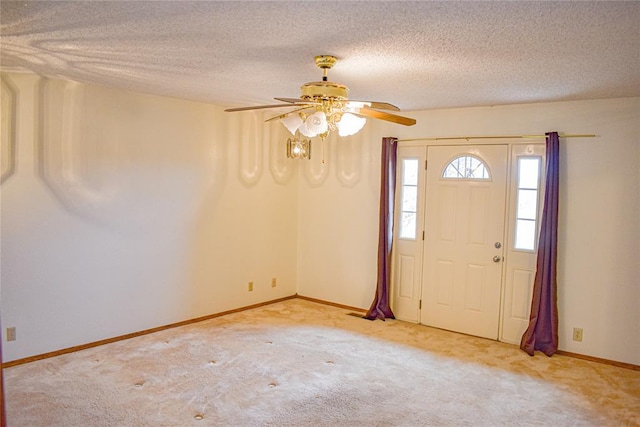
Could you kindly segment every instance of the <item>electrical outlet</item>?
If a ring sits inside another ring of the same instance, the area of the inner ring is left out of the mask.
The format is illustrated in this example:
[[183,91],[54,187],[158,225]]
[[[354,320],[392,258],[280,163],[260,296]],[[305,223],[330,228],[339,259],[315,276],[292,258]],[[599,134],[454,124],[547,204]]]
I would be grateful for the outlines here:
[[15,341],[16,339],[16,328],[14,327],[8,327],[6,330],[6,337],[7,341]]
[[254,283],[255,282],[252,281],[248,282],[248,291],[251,292],[253,291],[254,287]]
[[276,287],[277,283],[277,279],[275,277],[274,278],[273,277],[271,281],[271,285],[272,289],[274,287]]
[[583,329],[581,328],[573,328],[573,341],[582,342],[583,336]]

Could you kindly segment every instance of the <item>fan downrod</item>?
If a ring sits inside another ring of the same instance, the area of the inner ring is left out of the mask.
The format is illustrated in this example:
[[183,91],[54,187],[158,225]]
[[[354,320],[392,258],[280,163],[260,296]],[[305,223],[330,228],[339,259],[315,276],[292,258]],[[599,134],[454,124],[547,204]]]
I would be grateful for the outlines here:
[[316,64],[319,68],[323,70],[323,76],[322,81],[328,81],[328,70],[332,68],[336,64],[337,60],[336,56],[326,55],[319,55],[314,58]]

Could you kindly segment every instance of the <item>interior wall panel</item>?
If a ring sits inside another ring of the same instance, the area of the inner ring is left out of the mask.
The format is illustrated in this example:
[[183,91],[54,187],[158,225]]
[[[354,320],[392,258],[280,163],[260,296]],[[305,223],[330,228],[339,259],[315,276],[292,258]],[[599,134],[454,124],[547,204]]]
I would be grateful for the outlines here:
[[11,82],[9,75],[2,74],[0,77],[0,92],[2,108],[2,114],[0,117],[0,160],[1,174],[0,183],[9,178],[15,171],[15,155],[16,135],[15,131],[16,119],[16,111],[18,99],[18,94],[17,89]]
[[[9,75],[20,96],[16,116],[16,172],[2,184],[1,224],[1,252],[2,323],[16,328],[19,340],[2,343],[5,362],[134,332],[296,294],[297,207],[297,173],[278,169],[280,180],[262,170],[271,136],[263,134],[263,122],[242,130],[242,124],[227,121],[229,115],[216,106],[24,74]],[[2,104],[2,117],[8,117],[9,102]],[[271,287],[271,278],[277,278],[277,287]],[[254,289],[249,293],[248,282],[254,282]],[[259,129],[258,141],[250,138]]]

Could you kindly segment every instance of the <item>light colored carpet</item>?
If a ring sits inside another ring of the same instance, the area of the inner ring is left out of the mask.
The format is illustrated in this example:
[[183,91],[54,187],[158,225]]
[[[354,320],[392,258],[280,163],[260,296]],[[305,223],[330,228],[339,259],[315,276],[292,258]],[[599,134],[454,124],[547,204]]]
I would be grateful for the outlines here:
[[295,299],[178,328],[6,369],[7,412],[10,427],[65,426],[305,426],[316,425],[333,426],[508,425],[579,426],[640,425],[640,372],[561,356],[532,358],[513,346],[398,321],[372,322],[348,315],[346,310]]

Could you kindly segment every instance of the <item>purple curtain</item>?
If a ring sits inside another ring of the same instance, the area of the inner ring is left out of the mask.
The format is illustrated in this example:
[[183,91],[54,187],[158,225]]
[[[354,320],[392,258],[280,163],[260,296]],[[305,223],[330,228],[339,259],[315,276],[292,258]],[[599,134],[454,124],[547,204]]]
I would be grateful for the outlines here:
[[390,307],[389,299],[391,263],[391,252],[393,237],[393,225],[397,153],[397,138],[386,137],[382,141],[381,180],[379,218],[379,233],[377,279],[376,293],[372,305],[364,317],[370,320],[390,318],[395,318]]
[[556,273],[557,269],[557,237],[559,186],[559,138],[557,132],[546,133],[546,176],[545,193],[538,248],[536,271],[534,282],[530,319],[528,327],[521,339],[520,348],[531,356],[538,350],[549,356],[555,353],[558,347],[558,322]]

